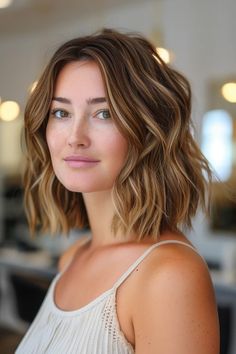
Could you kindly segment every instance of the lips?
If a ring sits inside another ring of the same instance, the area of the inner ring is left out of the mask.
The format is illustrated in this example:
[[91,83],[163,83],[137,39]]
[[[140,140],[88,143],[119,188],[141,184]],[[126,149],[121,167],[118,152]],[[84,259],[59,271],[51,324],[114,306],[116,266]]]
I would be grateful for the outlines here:
[[92,158],[84,156],[80,156],[77,155],[73,156],[67,156],[64,160],[69,167],[72,168],[86,168],[91,167],[95,165],[101,161],[97,160],[96,160]]
[[68,161],[87,162],[89,163],[90,161],[91,163],[95,162],[99,162],[100,161],[89,157],[74,155],[76,156],[69,156],[65,158],[64,159],[64,160],[70,162]]

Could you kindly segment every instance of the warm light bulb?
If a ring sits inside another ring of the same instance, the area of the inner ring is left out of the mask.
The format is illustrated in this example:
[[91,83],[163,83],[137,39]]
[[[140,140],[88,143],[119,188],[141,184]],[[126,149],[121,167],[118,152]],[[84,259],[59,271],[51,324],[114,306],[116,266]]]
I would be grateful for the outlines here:
[[6,101],[2,103],[0,107],[0,118],[5,121],[10,121],[15,120],[18,116],[20,112],[20,108],[18,103],[14,101]]
[[12,0],[0,0],[0,8],[4,8],[8,7],[12,4]]
[[222,87],[221,91],[224,98],[228,101],[232,103],[236,103],[236,83],[232,82],[225,83]]
[[159,47],[157,48],[156,49],[156,50],[158,54],[165,63],[168,64],[170,61],[170,53],[167,49]]

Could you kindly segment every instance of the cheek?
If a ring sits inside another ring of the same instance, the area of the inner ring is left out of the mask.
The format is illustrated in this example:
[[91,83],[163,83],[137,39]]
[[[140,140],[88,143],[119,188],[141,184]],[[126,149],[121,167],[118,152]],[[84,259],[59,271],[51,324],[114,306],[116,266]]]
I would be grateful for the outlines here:
[[128,150],[128,143],[126,139],[122,136],[120,132],[118,132],[116,138],[116,147],[117,151],[119,151],[121,155],[126,155]]
[[125,138],[118,132],[115,134],[113,134],[113,136],[109,138],[109,144],[108,148],[110,153],[111,153],[112,160],[119,164],[119,167],[124,164],[125,159],[127,155],[128,149],[128,144]]
[[46,130],[46,139],[47,143],[51,156],[53,156],[53,154],[57,152],[57,151],[60,147],[60,143],[62,140],[60,134],[60,132],[56,129],[54,129],[49,123]]

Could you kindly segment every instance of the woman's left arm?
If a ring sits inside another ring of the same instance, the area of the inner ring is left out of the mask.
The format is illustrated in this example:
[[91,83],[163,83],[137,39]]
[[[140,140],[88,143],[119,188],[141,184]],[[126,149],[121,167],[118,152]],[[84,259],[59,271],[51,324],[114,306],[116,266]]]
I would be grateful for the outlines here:
[[217,309],[213,287],[207,267],[203,260],[197,255],[190,251],[187,256],[184,250],[184,257],[179,256],[175,257],[169,253],[160,261],[159,260],[156,268],[153,263],[145,277],[143,277],[141,290],[137,295],[134,304],[133,319],[133,323],[135,335],[135,354],[219,354],[219,327]]

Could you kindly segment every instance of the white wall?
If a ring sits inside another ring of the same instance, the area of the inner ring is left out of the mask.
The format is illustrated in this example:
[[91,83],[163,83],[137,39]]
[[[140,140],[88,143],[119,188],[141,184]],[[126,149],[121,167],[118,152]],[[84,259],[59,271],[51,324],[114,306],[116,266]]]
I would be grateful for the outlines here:
[[[73,16],[71,20],[64,23],[61,21],[57,24],[50,27],[42,27],[41,31],[23,32],[7,35],[0,35],[0,51],[1,55],[0,72],[0,96],[3,101],[8,99],[15,100],[21,105],[21,113],[23,111],[29,88],[32,82],[36,80],[42,69],[51,55],[60,44],[66,40],[74,37],[93,32],[104,26],[110,27],[114,27],[126,30],[137,30],[147,35],[155,27],[159,17],[159,12],[153,17],[153,8],[157,9],[161,5],[155,5],[151,2],[147,1],[142,3],[138,2],[134,5],[129,4],[107,9],[96,13],[87,17],[82,16],[78,17]],[[12,165],[20,166],[21,152],[19,138],[17,139],[15,133],[19,131],[20,122],[16,121],[12,123],[1,123],[0,128],[0,168],[4,171],[12,171]],[[18,118],[22,120],[22,115]]]
[[[192,0],[167,0],[163,2],[162,22],[165,35],[166,45],[174,51],[176,57],[175,64],[179,69],[187,75],[191,82],[193,91],[193,116],[199,138],[201,126],[201,119],[204,113],[207,109],[208,85],[211,80],[226,78],[236,74],[236,43],[235,39],[236,27],[235,15],[236,13],[236,1],[232,0],[200,0],[196,1]],[[195,231],[191,233],[191,237],[196,245],[201,249],[202,253],[210,258],[217,258],[225,261],[224,257],[229,257],[231,250],[236,247],[236,235],[227,235],[223,233],[214,234],[209,230],[208,223],[203,215],[199,213],[194,223]]]
[[[236,27],[235,15],[236,11],[236,0],[174,0],[150,1],[146,0],[142,2],[134,2],[114,8],[110,8],[86,17],[75,17],[65,23],[61,22],[49,28],[43,28],[37,32],[20,33],[13,35],[0,36],[0,51],[1,55],[0,76],[0,96],[4,99],[14,99],[18,101],[23,109],[27,95],[28,86],[36,79],[47,60],[60,43],[70,38],[94,31],[105,26],[115,27],[119,29],[136,30],[152,38],[161,28],[166,46],[175,53],[175,66],[188,76],[192,84],[194,100],[193,105],[193,115],[197,128],[198,138],[200,133],[201,123],[201,118],[207,107],[207,89],[209,80],[225,77],[235,73],[236,53],[236,43],[235,39]],[[222,247],[231,247],[235,245],[235,240],[223,235],[217,238],[209,232],[206,220],[199,214],[195,222],[195,233],[190,234],[205,255],[221,257],[222,253]],[[21,155],[18,139],[13,135],[19,125],[16,121],[10,125],[0,124],[0,167],[7,166],[6,154],[11,153],[15,160],[20,160]]]
[[163,8],[163,23],[166,41],[167,45],[174,50],[176,57],[175,65],[186,74],[191,81],[195,100],[194,111],[200,113],[194,117],[200,129],[201,117],[207,105],[207,94],[208,84],[211,79],[220,79],[232,75],[235,77],[236,49],[235,32],[236,34],[236,23],[235,19],[236,9],[236,0],[227,0],[223,1],[219,0],[165,0]]

